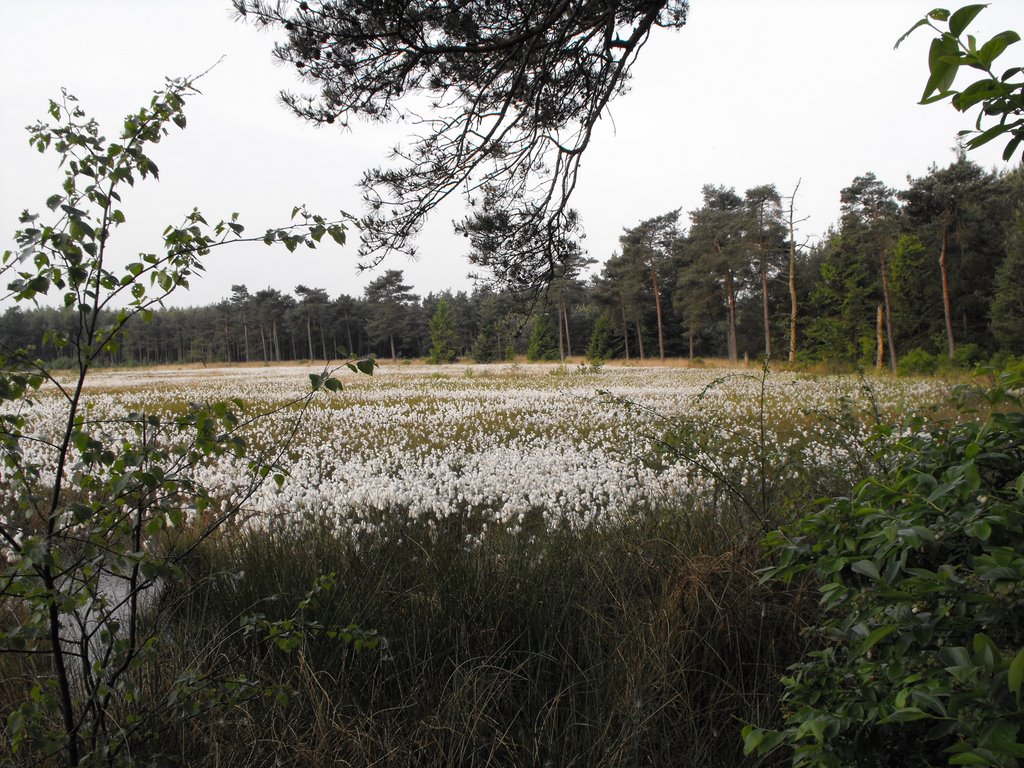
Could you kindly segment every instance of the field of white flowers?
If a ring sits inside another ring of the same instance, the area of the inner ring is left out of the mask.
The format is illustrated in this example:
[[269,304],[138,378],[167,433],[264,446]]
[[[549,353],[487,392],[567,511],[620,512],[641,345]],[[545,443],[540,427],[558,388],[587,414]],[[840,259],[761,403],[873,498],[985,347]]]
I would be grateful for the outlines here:
[[[451,365],[447,366],[383,366],[371,377],[340,371],[344,392],[319,394],[304,413],[289,408],[257,420],[249,439],[256,445],[284,448],[285,481],[264,483],[244,504],[250,524],[279,525],[317,514],[352,532],[366,531],[385,515],[400,514],[437,521],[453,514],[476,514],[484,524],[570,526],[599,525],[707,490],[712,480],[705,468],[714,464],[738,477],[749,478],[757,470],[755,456],[777,456],[768,473],[779,477],[799,465],[845,473],[869,436],[865,420],[840,422],[842,413],[900,415],[918,405],[942,400],[948,387],[936,381],[873,378],[868,387],[857,377],[813,377],[755,370],[741,372],[699,368],[606,368],[596,371],[549,365]],[[251,411],[266,412],[308,390],[311,367],[265,367],[94,373],[85,394],[90,422],[113,424],[129,411],[156,413],[188,403],[241,398]],[[230,456],[200,470],[202,483],[219,490],[225,504],[246,487],[246,464]],[[704,436],[689,461],[660,461],[655,458],[658,442],[668,429],[683,424]],[[61,427],[62,399],[45,391],[29,412],[40,436]],[[716,456],[702,454],[718,437],[734,447]]]

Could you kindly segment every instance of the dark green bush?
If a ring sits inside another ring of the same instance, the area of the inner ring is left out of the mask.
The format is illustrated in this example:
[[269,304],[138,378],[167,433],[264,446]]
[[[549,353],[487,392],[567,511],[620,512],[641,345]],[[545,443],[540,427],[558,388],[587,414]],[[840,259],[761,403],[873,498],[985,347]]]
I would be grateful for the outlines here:
[[[779,561],[765,576],[790,582],[810,579],[820,584],[822,620],[815,630],[820,648],[789,669],[784,700],[786,727],[780,731],[745,728],[746,751],[764,753],[784,744],[793,750],[793,766],[903,766],[964,765],[1016,766],[1024,755],[1022,695],[1024,672],[1024,420],[1019,395],[1024,385],[1024,371],[1004,372],[991,389],[980,393],[961,389],[962,420],[916,431],[893,442],[884,456],[890,471],[863,481],[850,498],[836,499],[796,525],[768,536]],[[970,394],[985,407],[985,419],[970,410]]]
[[953,359],[956,366],[961,369],[969,370],[982,363],[986,357],[986,351],[976,344],[972,343],[960,344],[955,349]]
[[936,356],[920,348],[916,348],[911,350],[901,357],[899,363],[900,373],[908,375],[927,375],[934,374],[938,368],[938,360]]

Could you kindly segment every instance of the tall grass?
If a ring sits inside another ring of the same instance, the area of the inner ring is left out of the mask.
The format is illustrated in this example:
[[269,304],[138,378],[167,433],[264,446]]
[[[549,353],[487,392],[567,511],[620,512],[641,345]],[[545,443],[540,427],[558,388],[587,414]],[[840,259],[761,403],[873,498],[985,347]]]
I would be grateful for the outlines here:
[[[167,701],[166,722],[153,722],[152,738],[132,746],[134,763],[200,766],[737,766],[774,764],[742,756],[742,725],[779,726],[780,676],[807,648],[801,629],[816,618],[817,593],[762,585],[755,574],[767,556],[758,543],[764,530],[807,510],[816,497],[848,493],[856,477],[872,471],[870,451],[854,444],[877,414],[851,401],[836,402],[828,412],[790,412],[781,420],[766,409],[765,370],[752,399],[718,398],[728,409],[701,408],[699,418],[649,419],[661,432],[646,460],[655,466],[683,463],[696,481],[686,496],[666,494],[664,503],[575,525],[537,508],[513,524],[499,524],[502,514],[473,502],[432,513],[403,508],[360,513],[361,526],[340,526],[336,515],[282,509],[262,526],[226,528],[191,552],[180,578],[168,583],[152,615],[161,628],[160,656],[136,682],[138,698],[152,701],[174,689],[186,695]],[[292,621],[304,625],[375,628],[384,642],[363,651],[314,631],[287,653],[254,627],[261,621]],[[5,717],[29,680],[46,671],[0,658],[0,716]],[[334,589],[307,601],[310,588],[326,573],[336,574]],[[178,530],[173,546],[188,547],[188,535]]]
[[[813,597],[773,592],[757,583],[757,550],[730,546],[741,537],[709,536],[703,520],[680,514],[657,514],[607,529],[480,533],[476,523],[447,521],[442,529],[421,520],[395,522],[361,542],[337,538],[330,527],[312,519],[285,530],[229,535],[196,554],[169,626],[179,663],[200,657],[232,659],[222,672],[290,688],[288,700],[263,697],[211,718],[197,718],[153,748],[184,757],[188,765],[385,765],[536,766],[744,765],[738,732],[743,722],[775,723],[778,676],[804,647],[798,631]],[[378,649],[357,654],[335,641],[313,637],[289,654],[247,641],[237,629],[240,617],[255,612],[284,619],[320,573],[337,572],[337,586],[309,615],[324,624],[374,626],[386,641]]]

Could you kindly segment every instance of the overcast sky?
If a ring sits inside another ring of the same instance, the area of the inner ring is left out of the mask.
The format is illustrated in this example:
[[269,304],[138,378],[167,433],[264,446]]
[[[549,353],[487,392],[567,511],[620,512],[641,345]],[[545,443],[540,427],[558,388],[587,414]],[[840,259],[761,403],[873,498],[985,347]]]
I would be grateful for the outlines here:
[[[896,52],[892,44],[935,0],[692,0],[690,22],[682,31],[657,30],[639,56],[629,93],[615,100],[585,158],[575,205],[583,216],[588,254],[603,262],[616,248],[623,228],[678,207],[687,212],[699,206],[701,185],[713,183],[744,189],[773,182],[784,196],[802,179],[796,206],[803,238],[818,238],[838,217],[840,189],[869,170],[893,187],[951,161],[956,132],[973,122],[946,105],[917,106],[927,75],[928,30],[920,30]],[[125,195],[127,223],[113,243],[125,261],[139,251],[158,251],[160,231],[197,205],[211,220],[238,211],[251,231],[285,223],[293,205],[302,203],[327,216],[340,209],[359,214],[357,183],[364,169],[385,162],[386,149],[402,139],[402,130],[363,124],[348,132],[305,125],[278,105],[279,90],[301,88],[289,70],[271,60],[273,35],[235,21],[228,0],[0,0],[0,248],[11,248],[20,210],[45,211],[43,200],[60,188],[55,154],[40,155],[29,147],[24,126],[43,118],[49,100],[66,88],[113,139],[125,114],[144,105],[166,76],[195,75],[226,57],[199,85],[204,94],[187,103],[188,130],[174,132],[152,152],[162,177]],[[420,239],[419,261],[393,255],[375,274],[356,273],[356,245],[293,254],[256,245],[214,251],[207,259],[207,274],[174,304],[206,304],[229,295],[231,284],[245,283],[251,291],[271,286],[290,293],[298,283],[326,288],[331,295],[356,294],[383,268],[402,269],[419,294],[470,287],[464,240],[451,234],[451,222],[463,215],[460,203],[438,210]],[[983,37],[1024,26],[1024,1],[994,0],[970,30]],[[1000,167],[995,145],[971,156],[985,167]],[[1007,67],[1024,59],[1024,43],[1004,53]]]

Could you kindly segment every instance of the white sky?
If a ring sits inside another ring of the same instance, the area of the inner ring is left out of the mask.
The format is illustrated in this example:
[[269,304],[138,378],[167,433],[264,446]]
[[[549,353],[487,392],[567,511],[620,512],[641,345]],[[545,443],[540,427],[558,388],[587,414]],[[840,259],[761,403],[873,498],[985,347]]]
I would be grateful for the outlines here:
[[[935,0],[692,0],[689,25],[680,32],[657,30],[637,60],[630,92],[615,101],[585,159],[575,205],[582,213],[589,255],[603,262],[616,248],[623,228],[675,208],[695,209],[704,183],[732,185],[740,192],[760,183],[775,183],[784,196],[802,179],[797,205],[803,238],[816,238],[838,218],[839,191],[857,175],[872,171],[890,186],[904,186],[907,175],[922,176],[931,163],[949,164],[956,132],[974,121],[945,104],[917,106],[927,75],[928,30],[920,30],[895,52],[892,44]],[[204,94],[187,103],[188,130],[174,132],[151,153],[161,170],[161,182],[146,182],[124,198],[127,223],[113,243],[128,258],[139,251],[158,251],[161,230],[197,205],[211,221],[237,210],[251,233],[287,222],[293,204],[303,203],[326,216],[339,209],[360,213],[357,183],[364,169],[386,162],[386,149],[401,140],[402,130],[359,124],[350,132],[307,126],[277,104],[280,89],[302,88],[289,70],[272,62],[272,35],[233,21],[229,0],[0,0],[0,249],[11,248],[20,210],[45,211],[44,200],[60,188],[55,154],[40,155],[28,146],[25,126],[44,117],[48,101],[66,87],[112,140],[125,114],[144,105],[166,76],[194,75],[227,56],[199,85]],[[293,253],[256,244],[216,250],[207,259],[207,272],[176,304],[206,304],[227,296],[233,283],[244,283],[253,291],[270,286],[289,292],[299,283],[357,296],[380,269],[401,268],[418,293],[469,288],[465,241],[451,233],[451,221],[462,217],[461,202],[438,211],[419,240],[420,260],[392,256],[373,274],[356,274],[356,244]],[[1023,0],[993,0],[970,29],[986,39],[999,31],[1024,27]],[[997,167],[1001,148],[994,145],[971,154],[982,166]],[[1005,67],[1022,62],[1023,43],[1004,53]]]

